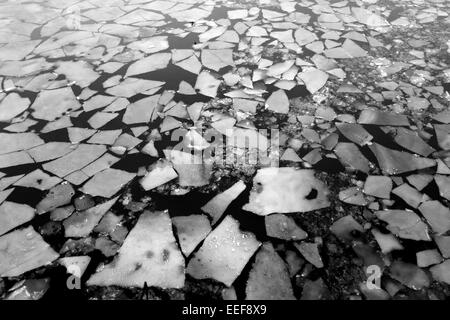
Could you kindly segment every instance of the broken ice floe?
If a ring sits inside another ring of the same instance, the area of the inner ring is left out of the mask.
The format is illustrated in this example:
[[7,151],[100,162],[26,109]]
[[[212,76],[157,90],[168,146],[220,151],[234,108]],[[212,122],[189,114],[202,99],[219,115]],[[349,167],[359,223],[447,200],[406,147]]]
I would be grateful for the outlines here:
[[150,286],[155,286],[163,288],[179,288],[183,287],[185,278],[184,269],[184,258],[179,250],[172,232],[172,224],[167,212],[151,212],[147,211],[141,215],[135,227],[130,231],[121,248],[115,262],[102,268],[88,280],[87,285],[99,285],[103,286],[112,285],[116,285],[128,287],[143,287],[145,282]]
[[50,263],[57,259],[59,256],[42,238],[32,227],[26,227],[28,228],[16,230],[0,237],[0,277],[13,277],[18,276],[26,272],[40,267]]
[[260,245],[253,234],[242,232],[239,228],[239,224],[234,218],[227,216],[207,237],[199,250],[194,255],[190,261],[187,268],[187,273],[193,277],[199,279],[211,278],[230,286],[239,275],[251,257]]
[[282,213],[297,212],[306,212],[321,209],[329,206],[327,195],[328,193],[326,185],[315,177],[313,170],[296,170],[293,168],[267,168],[259,170],[253,181],[253,188],[250,195],[249,202],[242,209],[261,215],[265,215],[276,212]]

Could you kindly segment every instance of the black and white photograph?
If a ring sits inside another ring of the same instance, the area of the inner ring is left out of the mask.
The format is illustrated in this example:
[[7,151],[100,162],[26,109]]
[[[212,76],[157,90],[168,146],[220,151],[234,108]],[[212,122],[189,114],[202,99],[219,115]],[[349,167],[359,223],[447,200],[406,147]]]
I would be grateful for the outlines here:
[[112,306],[123,300],[137,301],[148,310],[163,302],[167,319],[242,319],[246,317],[277,319],[275,309],[292,308],[297,312],[311,300],[318,302],[384,300],[450,300],[450,0],[0,0],[0,301],[0,309],[11,300],[31,300],[51,306],[66,301],[76,310],[79,303],[106,301]]

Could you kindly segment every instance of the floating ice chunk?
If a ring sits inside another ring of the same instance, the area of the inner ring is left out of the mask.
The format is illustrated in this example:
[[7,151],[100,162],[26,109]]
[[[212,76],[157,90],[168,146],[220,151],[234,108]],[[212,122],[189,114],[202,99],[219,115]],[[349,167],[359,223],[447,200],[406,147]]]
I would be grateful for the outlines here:
[[264,168],[259,170],[253,180],[253,188],[250,194],[249,203],[243,206],[243,209],[260,215],[266,215],[273,213],[305,212],[322,209],[329,206],[330,204],[327,198],[328,191],[326,185],[322,182],[314,177],[314,171],[310,170],[298,170],[286,167],[287,168]]
[[214,197],[201,208],[203,212],[207,213],[212,219],[212,225],[214,225],[221,217],[233,200],[234,200],[245,190],[246,186],[242,181],[239,181],[223,192],[219,194]]
[[194,50],[190,49],[173,49],[171,50],[172,54],[172,61],[173,63],[182,61],[194,55]]
[[390,135],[394,137],[395,142],[401,146],[415,153],[426,157],[436,150],[430,146],[419,136],[417,132],[403,128],[392,128],[389,132]]
[[137,9],[132,11],[131,12],[116,19],[115,22],[126,25],[134,24],[136,23],[150,21],[154,21],[163,20],[164,16],[158,13],[141,9]]
[[233,55],[233,51],[230,49],[213,50],[205,49],[202,51],[201,60],[203,65],[207,68],[217,71],[227,66],[234,66]]
[[84,167],[98,158],[106,152],[106,147],[102,145],[97,145],[81,144],[72,152],[60,158],[47,163],[43,164],[43,169],[56,175],[60,177],[63,177]]
[[449,150],[450,148],[450,125],[446,124],[440,125],[435,123],[434,128],[436,133],[436,137],[438,145],[444,150]]
[[339,123],[335,125],[342,135],[351,141],[361,146],[363,146],[370,143],[370,142],[373,138],[373,136],[368,132],[364,129],[364,127],[358,124],[348,123]]
[[371,176],[369,175],[366,180],[364,186],[364,190],[363,190],[365,194],[380,198],[389,199],[393,184],[391,178],[383,176]]
[[397,236],[401,238],[414,240],[419,241],[421,240],[426,241],[432,241],[428,233],[428,229],[427,225],[423,222],[417,214],[411,211],[399,210],[385,210],[375,212],[378,218],[388,223],[387,229]]
[[413,174],[406,177],[406,178],[410,184],[420,191],[426,187],[433,179],[433,176],[429,174]]
[[370,171],[370,164],[366,157],[362,153],[356,145],[352,143],[338,143],[335,148],[334,151],[337,156],[344,166],[367,173]]
[[182,123],[173,117],[171,116],[166,116],[161,124],[160,128],[161,133],[165,132],[178,128],[182,126]]
[[144,58],[139,60],[130,65],[125,76],[125,77],[129,77],[135,75],[151,72],[162,69],[166,68],[171,59],[171,53],[157,53]]
[[176,12],[172,12],[168,15],[180,22],[187,22],[198,21],[206,18],[211,14],[212,8],[213,7],[209,7],[211,8],[210,10],[206,10],[198,8],[194,8],[186,10],[181,10]]
[[115,261],[94,275],[88,280],[87,285],[98,285],[103,286],[116,285],[124,287],[143,287],[145,282],[148,286],[154,286],[164,288],[183,288],[185,278],[184,269],[184,259],[178,248],[177,244],[172,231],[172,224],[169,216],[166,211],[158,212],[152,212],[146,211],[140,216],[138,221],[125,240]]
[[99,172],[109,168],[114,164],[120,160],[120,158],[114,156],[108,153],[105,153],[105,154],[87,166],[82,169],[81,171],[89,177],[94,175]]
[[62,117],[54,121],[48,123],[42,128],[41,133],[46,133],[65,128],[73,126],[70,116],[66,115],[67,116],[62,116]]
[[199,41],[202,42],[206,42],[210,40],[218,37],[222,35],[227,29],[227,27],[225,26],[219,26],[217,27],[211,28],[211,29],[199,35]]
[[30,132],[25,133],[0,133],[0,154],[4,154],[13,152],[17,151],[21,151],[35,147],[44,144],[44,142],[37,134]]
[[295,8],[297,4],[295,1],[284,1],[286,2],[281,2],[280,5],[281,9],[286,12],[290,13],[295,11],[296,10]]
[[328,79],[328,74],[320,70],[313,68],[306,71],[304,71],[298,74],[298,77],[304,82],[306,87],[311,94],[315,93],[323,87],[326,83]]
[[246,18],[248,15],[248,10],[246,9],[240,9],[236,10],[231,10],[227,12],[228,18],[231,20],[238,20]]
[[204,279],[211,278],[221,282],[230,287],[240,274],[261,243],[257,241],[254,235],[250,233],[244,233],[239,228],[239,224],[234,218],[227,216],[206,238],[201,248],[197,251],[189,262],[187,270],[188,274],[197,279]]
[[[113,73],[120,69],[125,64],[118,62],[110,62],[103,64],[99,67],[96,69],[103,71],[107,73]],[[119,26],[122,27],[124,26]]]
[[102,86],[106,89],[115,86],[119,85],[122,80],[122,76],[118,74],[112,76],[102,83]]
[[265,222],[266,232],[269,237],[276,238],[289,241],[291,240],[295,241],[302,240],[308,237],[307,233],[303,230],[297,225],[292,217],[282,214],[272,214],[265,217]]
[[65,112],[77,110],[81,107],[73,92],[69,87],[62,88],[53,90],[44,90],[40,92],[31,107],[34,110],[32,114],[35,118],[50,121],[52,121],[62,116]]
[[124,97],[128,98],[140,93],[145,94],[152,94],[159,90],[160,87],[165,84],[165,82],[149,80],[134,78],[126,78],[125,80],[119,83],[119,84],[107,89],[106,93],[116,96]]
[[99,129],[118,116],[118,114],[116,113],[101,112],[97,112],[87,121],[91,127],[95,129]]
[[317,36],[313,33],[303,28],[299,27],[294,33],[294,37],[298,45],[302,46],[318,40]]
[[376,27],[382,27],[389,26],[389,24],[386,20],[386,19],[366,9],[359,7],[352,7],[352,12],[354,16],[358,21],[359,22],[373,28]]
[[438,201],[426,201],[420,205],[418,209],[419,209],[422,214],[427,220],[429,224],[435,232],[439,235],[446,233],[450,228],[450,209]]
[[200,94],[211,97],[216,97],[218,88],[221,83],[221,81],[217,79],[207,71],[202,71],[197,78],[197,80],[194,88],[198,90]]
[[41,190],[47,190],[51,188],[61,182],[61,179],[57,177],[51,176],[39,169],[37,169],[32,172],[28,174],[13,184],[16,186],[20,186],[30,188],[35,188]]
[[48,143],[37,146],[26,151],[33,158],[35,162],[42,162],[52,160],[63,156],[73,151],[78,146],[74,146],[70,143],[62,142],[48,142]]
[[367,51],[363,49],[350,39],[348,39],[343,43],[342,48],[344,50],[353,58],[363,57],[367,56]]
[[97,8],[93,9],[83,12],[83,16],[85,16],[92,20],[96,21],[97,22],[102,22],[106,21],[113,20],[123,15],[124,15],[125,12],[118,7],[113,6],[115,7],[111,7]]
[[420,204],[428,198],[424,195],[419,192],[408,184],[404,183],[393,190],[392,193],[396,195],[402,199],[403,201],[409,205],[414,208],[417,208]]
[[112,148],[121,147],[119,148],[124,148],[128,151],[132,150],[135,147],[143,141],[127,133],[125,133],[120,135],[114,143],[112,147]]
[[230,72],[224,75],[223,74],[223,79],[224,79],[226,84],[229,86],[233,86],[237,84],[241,79],[241,78],[238,74],[234,74]]
[[393,113],[380,111],[372,109],[364,109],[359,116],[358,123],[363,124],[383,125],[392,126],[409,126],[409,121],[406,115],[397,114]]
[[331,225],[330,230],[333,234],[342,240],[350,241],[355,240],[354,232],[356,231],[363,234],[364,230],[363,228],[351,215],[347,215],[337,220]]
[[374,143],[369,147],[376,157],[380,167],[386,173],[391,175],[395,175],[407,172],[412,171],[418,170],[435,166],[436,162],[434,159],[430,159],[416,156],[412,154],[405,152],[390,149],[376,143]]
[[294,65],[295,61],[293,60],[289,60],[287,61],[274,64],[268,68],[266,75],[266,76],[271,77],[280,77],[281,75],[282,74],[286,72]]
[[[217,39],[218,42],[239,43],[239,36],[237,32],[233,30],[228,30],[218,38]],[[210,43],[210,47],[211,49],[211,45]]]
[[54,71],[59,74],[64,74],[66,78],[70,81],[75,81],[76,84],[82,88],[88,87],[91,84],[100,76],[97,72],[93,71],[93,67],[88,63],[84,61],[60,61],[56,63],[57,69]]
[[18,94],[13,92],[7,95],[0,103],[0,122],[8,122],[20,114],[28,108],[30,104],[30,100],[27,98],[21,98]]
[[9,196],[15,189],[16,188],[12,188],[2,191],[0,191],[0,204],[2,204]]
[[53,64],[48,62],[43,58],[34,58],[36,59],[31,59],[23,61],[6,61],[0,62],[0,75],[4,76],[17,77],[22,77],[34,75],[50,69],[53,67]]
[[240,21],[236,23],[233,27],[240,35],[244,34],[248,29],[249,27],[245,24],[242,22]]
[[159,102],[160,95],[154,95],[137,101],[133,103],[128,106],[123,117],[123,122],[127,124],[143,123],[147,123],[154,118],[155,111],[158,105],[158,100]]
[[298,243],[294,243],[295,246],[307,261],[314,265],[317,268],[323,268],[324,265],[320,256],[317,243],[313,243],[303,242],[299,244]]
[[365,206],[369,203],[360,189],[356,187],[350,187],[339,192],[339,200],[346,203],[354,205]]
[[52,188],[44,198],[37,204],[36,209],[37,214],[42,214],[55,209],[56,208],[70,203],[71,200],[75,193],[73,187],[68,182],[64,182]]
[[270,242],[265,242],[256,255],[255,261],[253,264],[248,277],[246,289],[246,300],[295,300],[294,294],[287,266],[279,255],[278,255]]
[[324,45],[322,41],[315,41],[306,45],[306,48],[311,51],[318,54],[322,53],[324,50]]
[[3,190],[7,188],[20,179],[24,176],[25,176],[25,174],[21,174],[13,176],[5,177],[2,176],[6,175],[2,173],[0,175],[2,177],[4,177],[0,179],[0,190]]
[[38,123],[38,121],[31,119],[28,118],[23,121],[16,123],[14,123],[4,128],[6,131],[19,133],[20,132],[31,131],[30,128]]
[[381,248],[382,253],[387,254],[395,250],[403,250],[404,248],[399,241],[393,234],[389,233],[383,233],[376,229],[372,229],[371,231],[380,248]]
[[183,253],[187,258],[191,254],[200,242],[208,235],[211,230],[211,227],[208,218],[204,215],[191,215],[187,216],[178,216],[171,219],[175,227],[180,246]]
[[128,100],[125,98],[117,98],[117,99],[106,107],[103,111],[108,112],[116,112],[120,111],[124,109],[130,104]]
[[64,179],[68,182],[78,186],[79,185],[86,181],[86,180],[90,178],[84,173],[82,171],[78,170],[64,177]]
[[285,151],[280,159],[280,160],[287,161],[298,162],[302,162],[301,158],[298,156],[296,152],[291,148],[289,148],[285,150]]
[[34,209],[28,205],[15,203],[16,202],[4,201],[0,206],[0,236],[11,230],[29,221],[34,217],[35,213]]
[[140,181],[140,183],[144,190],[148,191],[166,183],[178,177],[178,175],[171,165],[168,161],[158,161],[153,167],[151,171]]
[[42,238],[32,227],[28,227],[28,228],[17,230],[0,237],[0,277],[16,277],[26,272],[48,264],[56,260],[59,256]]
[[289,112],[289,100],[285,92],[285,91],[280,89],[272,93],[266,102],[266,108],[277,113],[281,113],[286,114]]
[[439,189],[439,192],[440,196],[448,200],[450,199],[450,177],[448,176],[442,175],[436,174],[438,175],[435,175],[434,179]]
[[397,260],[392,263],[390,267],[390,276],[404,285],[414,290],[421,290],[428,287],[430,284],[430,279],[428,274],[423,270],[414,264],[408,263],[401,261]]
[[275,31],[270,34],[272,38],[274,38],[284,43],[293,43],[294,41],[294,39],[292,35],[292,30],[287,30],[285,31]]
[[64,221],[65,235],[67,237],[85,237],[89,235],[102,218],[111,208],[115,203],[119,197],[117,197],[103,203],[97,205],[86,210],[73,213],[69,218]]
[[202,65],[196,56],[192,55],[188,58],[173,64],[185,70],[195,74],[199,74],[202,67]]
[[185,104],[181,101],[177,103],[173,102],[165,106],[164,110],[163,110],[166,116],[170,116],[178,118],[187,119],[189,118]]
[[6,60],[13,61],[11,60],[17,61],[21,60],[27,56],[28,54],[32,52],[35,46],[39,44],[40,40],[32,40],[28,41],[17,41],[9,42],[0,48],[0,60],[3,61],[8,61]]
[[252,26],[249,30],[248,28],[247,35],[249,37],[263,37],[268,35],[267,31],[262,27],[260,26]]
[[0,168],[4,168],[8,167],[21,165],[25,164],[29,164],[34,162],[32,158],[24,151],[18,151],[20,152],[15,152],[2,155],[0,155]]
[[148,54],[159,52],[168,49],[169,47],[167,36],[157,36],[153,37],[147,38],[137,41],[132,42],[126,46],[129,48],[135,50],[139,50],[144,52]]
[[263,9],[262,8],[262,13],[264,18],[270,20],[276,20],[280,18],[285,16],[287,14],[271,10]]
[[197,93],[194,89],[189,83],[185,81],[181,81],[179,84],[179,88],[177,91],[177,93],[184,95],[196,95]]
[[84,193],[89,194],[93,196],[99,196],[109,198],[115,194],[125,185],[132,180],[135,176],[135,174],[120,170],[114,169],[105,169],[97,174],[83,186],[80,190]]
[[95,95],[95,96],[91,98],[83,103],[83,109],[86,113],[87,112],[101,108],[105,107],[109,105],[115,100],[117,99],[116,97],[101,95]]
[[257,106],[261,103],[259,102],[254,100],[242,99],[238,98],[234,98],[233,101],[233,106],[236,110],[240,110],[245,112],[249,112],[253,114],[255,114],[257,110]]
[[86,128],[70,127],[68,128],[67,128],[69,139],[71,143],[78,143],[89,138],[97,132],[97,130]]
[[165,149],[164,153],[167,159],[172,162],[174,168],[178,174],[179,181],[177,182],[182,186],[202,186],[208,184],[211,174],[212,164],[206,163],[206,159],[203,159],[202,154],[197,153],[193,155],[190,153],[185,152],[176,150],[171,150]]

